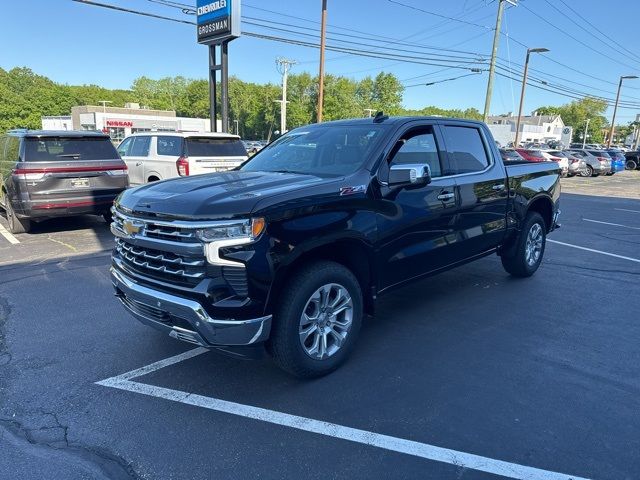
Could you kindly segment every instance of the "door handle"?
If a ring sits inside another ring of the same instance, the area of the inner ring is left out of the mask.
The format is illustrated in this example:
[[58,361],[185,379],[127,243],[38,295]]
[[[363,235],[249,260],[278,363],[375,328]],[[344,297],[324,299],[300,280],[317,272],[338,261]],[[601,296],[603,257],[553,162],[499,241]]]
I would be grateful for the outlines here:
[[497,184],[499,185],[495,185],[491,188],[495,191],[500,191],[504,190],[505,186],[505,184]]
[[135,166],[136,164],[136,166],[140,166],[144,163],[142,162],[136,162]]
[[444,202],[452,200],[455,198],[455,194],[453,193],[447,192],[443,192],[437,196],[437,199],[442,201]]

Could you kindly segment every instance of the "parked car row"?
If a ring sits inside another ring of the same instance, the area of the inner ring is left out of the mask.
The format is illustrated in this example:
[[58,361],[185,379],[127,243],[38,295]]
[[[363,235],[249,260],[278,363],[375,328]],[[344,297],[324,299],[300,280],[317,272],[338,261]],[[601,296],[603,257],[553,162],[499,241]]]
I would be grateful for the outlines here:
[[[629,153],[623,154],[619,149],[594,149],[587,146],[587,148],[571,148],[563,150],[557,150],[533,148],[500,149],[503,160],[509,162],[527,161],[532,162],[552,161],[557,162],[564,177],[578,176],[591,177],[602,175],[612,175],[630,167],[629,162]],[[640,152],[632,152],[637,160],[640,155]],[[637,167],[639,162],[632,162]]]
[[237,135],[214,133],[148,132],[134,134],[124,139],[116,149],[107,134],[95,131],[51,131],[22,129],[10,131],[0,137],[0,206],[5,210],[10,231],[14,233],[30,232],[33,221],[54,217],[87,214],[102,215],[110,223],[110,208],[116,196],[131,185],[138,185],[178,177],[225,171],[238,167],[248,159],[247,151]]

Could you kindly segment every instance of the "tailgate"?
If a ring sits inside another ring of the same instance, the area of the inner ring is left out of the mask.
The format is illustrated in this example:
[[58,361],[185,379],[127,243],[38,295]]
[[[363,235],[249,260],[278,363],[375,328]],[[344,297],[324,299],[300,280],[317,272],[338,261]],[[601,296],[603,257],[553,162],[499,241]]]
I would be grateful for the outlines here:
[[246,150],[238,136],[190,136],[185,139],[185,154],[188,158],[189,162],[189,174],[194,175],[229,170],[237,167],[243,163],[248,157]]
[[92,205],[107,202],[128,186],[127,166],[120,158],[107,136],[90,134],[84,135],[61,134],[30,137],[25,138],[23,162],[19,163],[13,175],[22,185],[22,190],[31,202],[33,208],[56,208],[76,204]]
[[225,171],[238,167],[249,157],[246,156],[240,156],[236,157],[189,157],[189,169],[190,175],[194,175],[214,172]]

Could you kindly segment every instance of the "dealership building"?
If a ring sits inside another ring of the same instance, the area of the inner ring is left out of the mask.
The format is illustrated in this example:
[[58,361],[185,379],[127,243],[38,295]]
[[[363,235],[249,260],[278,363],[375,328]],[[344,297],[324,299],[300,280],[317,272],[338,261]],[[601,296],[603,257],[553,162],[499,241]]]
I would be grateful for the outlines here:
[[[211,131],[209,119],[197,118],[178,117],[175,111],[163,110],[154,110],[143,107],[136,103],[127,103],[124,108],[104,106],[78,106],[72,107],[70,116],[48,116],[42,117],[42,128],[46,130],[100,130],[109,134],[113,142],[118,143],[127,136],[133,133],[149,131],[172,131],[207,132]],[[218,131],[221,131],[220,119],[218,121]]]

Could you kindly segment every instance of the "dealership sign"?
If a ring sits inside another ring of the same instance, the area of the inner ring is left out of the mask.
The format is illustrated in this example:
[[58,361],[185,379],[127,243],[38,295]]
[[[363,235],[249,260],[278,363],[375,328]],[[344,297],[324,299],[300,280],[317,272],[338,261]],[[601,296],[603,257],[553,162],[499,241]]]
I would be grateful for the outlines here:
[[106,122],[106,126],[109,127],[126,127],[130,128],[133,127],[133,121],[123,120],[107,120]]
[[197,0],[197,39],[199,43],[208,44],[217,44],[240,36],[240,0]]

